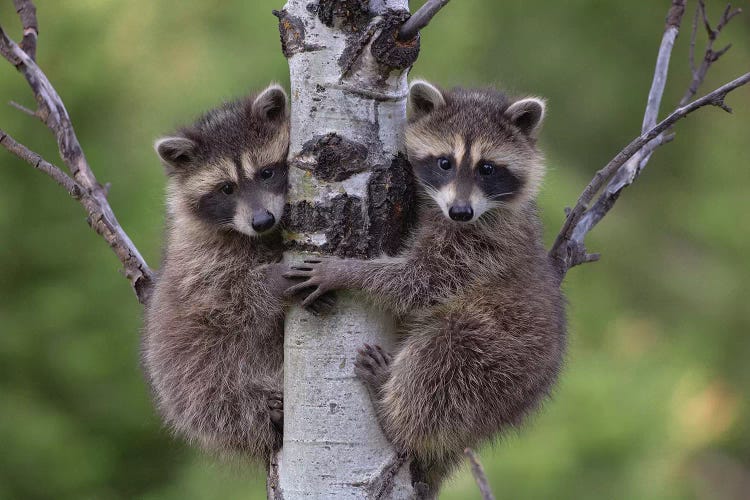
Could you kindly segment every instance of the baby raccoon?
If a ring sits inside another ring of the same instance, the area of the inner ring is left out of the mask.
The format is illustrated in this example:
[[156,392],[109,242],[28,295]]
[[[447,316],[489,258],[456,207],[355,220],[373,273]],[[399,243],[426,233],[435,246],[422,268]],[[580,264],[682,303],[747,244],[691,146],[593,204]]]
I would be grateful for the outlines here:
[[168,176],[166,249],[155,292],[147,305],[142,343],[142,360],[158,409],[167,424],[178,434],[210,450],[239,452],[265,460],[281,443],[282,403],[283,315],[281,294],[288,285],[266,272],[283,254],[278,233],[272,231],[282,216],[287,186],[287,156],[289,133],[286,93],[274,84],[256,96],[230,102],[205,114],[194,124],[154,143]]
[[419,80],[410,87],[410,119],[406,132],[406,146],[411,165],[428,201],[421,211],[415,234],[401,256],[368,261],[327,258],[312,259],[287,274],[289,278],[308,279],[289,289],[290,294],[314,286],[307,303],[328,290],[346,288],[363,290],[401,317],[399,345],[393,356],[377,346],[365,345],[358,355],[355,372],[369,388],[386,437],[414,457],[427,475],[425,479],[433,492],[467,447],[475,446],[518,424],[542,402],[558,375],[565,345],[564,302],[557,277],[544,250],[535,200],[544,172],[541,155],[536,146],[536,134],[544,116],[545,102],[532,98],[512,101],[498,91],[457,89],[446,92]]

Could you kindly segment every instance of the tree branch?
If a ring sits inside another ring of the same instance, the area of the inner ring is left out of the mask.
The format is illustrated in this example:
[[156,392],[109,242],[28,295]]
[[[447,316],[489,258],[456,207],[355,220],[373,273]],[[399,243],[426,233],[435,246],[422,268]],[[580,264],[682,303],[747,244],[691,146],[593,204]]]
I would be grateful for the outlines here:
[[482,500],[495,500],[495,497],[492,491],[482,465],[474,451],[470,448],[466,448],[464,452],[470,463],[471,471],[480,490]]
[[[562,279],[569,268],[579,264],[598,260],[599,254],[588,254],[584,244],[585,236],[609,211],[615,204],[623,189],[633,183],[647,164],[654,150],[673,139],[672,123],[643,145],[623,164],[608,170],[612,162],[598,173],[583,193],[590,197],[585,202],[567,213],[566,221],[551,250],[550,255],[559,271]],[[674,114],[689,107],[687,103],[701,85],[711,64],[729,48],[722,49],[718,54],[712,50],[713,43],[720,32],[737,13],[739,9],[733,11],[728,5],[716,29],[711,29],[705,14],[705,4],[701,0],[697,8],[691,36],[690,57],[692,70],[692,78],[690,86]],[[670,9],[660,47],[642,127],[642,137],[654,130],[667,78],[670,56],[685,9],[685,0],[673,0]],[[699,70],[694,69],[694,56],[698,16],[703,18],[709,34],[704,62]],[[728,109],[724,103],[725,92],[720,99],[705,103]],[[606,182],[607,186],[590,209],[588,204]],[[688,110],[689,114],[698,107]]]
[[36,14],[36,9],[33,3],[29,0],[14,0],[14,4],[21,21],[23,28],[23,38],[20,47],[32,60],[36,60],[36,50],[38,34],[38,24]]
[[88,214],[87,221],[94,231],[105,239],[124,265],[126,276],[130,281],[140,301],[144,303],[150,290],[149,285],[154,279],[150,270],[140,268],[138,259],[131,252],[130,248],[124,246],[119,235],[121,228],[115,224],[107,217],[98,201],[92,196],[90,192],[65,173],[58,167],[45,160],[39,155],[16,141],[9,135],[0,129],[0,145],[16,156],[52,178],[55,182],[66,190],[70,196],[79,201]]
[[592,180],[586,187],[579,198],[577,204],[569,213],[550,251],[550,256],[562,277],[569,268],[582,263],[595,260],[594,256],[586,254],[582,239],[586,233],[574,235],[575,228],[585,215],[589,204],[594,196],[622,165],[647,144],[684,117],[701,108],[709,105],[719,107],[731,113],[731,109],[726,105],[724,100],[728,93],[750,82],[750,72],[743,75],[685,106],[677,108],[669,116],[645,133],[636,138],[623,149],[603,168],[597,172]]
[[39,155],[17,142],[9,135],[4,130],[0,129],[0,145],[16,156],[20,159],[25,161],[34,167],[52,178],[55,182],[66,190],[70,196],[79,201],[86,191],[74,180],[58,167],[46,161]]
[[[135,246],[119,224],[107,200],[107,190],[98,182],[83,153],[63,101],[45,75],[34,61],[37,31],[36,10],[31,0],[15,0],[15,4],[24,26],[24,40],[21,47],[10,39],[0,26],[0,53],[24,75],[35,96],[38,108],[35,113],[55,135],[61,158],[72,175],[72,179],[66,175],[67,179],[74,180],[81,192],[79,199],[89,213],[88,221],[92,228],[106,240],[124,266],[124,273],[131,283],[141,304],[148,299],[155,277]],[[52,177],[59,183],[63,180],[54,170],[64,175],[60,169],[49,164],[5,134],[3,144],[8,149],[26,160],[39,158],[38,163],[32,164]],[[12,144],[14,149],[9,149],[8,144]]]
[[[732,10],[731,4],[728,4],[723,13],[716,28],[712,28],[707,16],[705,4],[704,0],[699,0],[696,9],[693,22],[693,29],[691,35],[691,49],[690,58],[692,75],[692,79],[691,83],[680,101],[680,106],[684,106],[695,95],[702,84],[711,65],[717,61],[731,48],[731,43],[718,51],[713,51],[713,46],[721,32],[733,18],[741,13],[743,9],[739,8]],[[708,37],[703,59],[700,68],[695,68],[695,49],[697,34],[697,27],[700,21],[702,21],[707,33]]]
[[427,0],[402,26],[398,34],[398,40],[403,42],[411,40],[417,36],[420,30],[428,25],[431,20],[437,13],[441,9],[448,4],[450,0]]
[[38,116],[36,112],[14,101],[9,101],[9,105],[14,108],[32,117],[38,118]]
[[[660,135],[637,153],[616,173],[596,202],[594,206],[584,214],[575,229],[573,236],[574,240],[583,242],[586,233],[590,231],[608,212],[617,200],[622,190],[633,182],[642,169],[646,166],[654,150],[663,143],[664,136]],[[642,133],[646,132],[656,124],[667,79],[672,50],[677,37],[685,9],[686,0],[674,0],[667,15],[665,27],[657,58],[656,65],[641,129]]]

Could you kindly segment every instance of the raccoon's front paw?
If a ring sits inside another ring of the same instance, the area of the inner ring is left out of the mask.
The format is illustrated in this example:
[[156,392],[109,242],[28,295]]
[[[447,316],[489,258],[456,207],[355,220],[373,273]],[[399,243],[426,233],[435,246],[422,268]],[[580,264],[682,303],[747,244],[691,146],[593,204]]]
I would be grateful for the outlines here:
[[290,298],[310,288],[314,289],[302,300],[302,305],[307,308],[330,292],[344,287],[344,276],[346,267],[345,260],[334,258],[321,257],[304,260],[302,264],[292,265],[289,271],[284,274],[284,278],[296,280],[304,280],[286,289],[285,295]]
[[265,275],[266,281],[266,285],[270,293],[275,297],[284,297],[285,290],[296,283],[292,280],[288,279],[284,275],[290,271],[290,265],[284,262],[264,264],[260,269]]
[[388,379],[390,375],[390,366],[392,357],[378,345],[374,345],[364,344],[363,348],[358,350],[357,356],[355,360],[354,369],[355,373],[362,382],[372,391],[377,394]]
[[305,307],[306,310],[317,316],[329,314],[332,311],[336,304],[336,297],[335,292],[326,292],[310,304]]
[[267,402],[269,413],[269,417],[274,427],[279,433],[283,433],[283,393],[279,391],[274,391],[269,394]]

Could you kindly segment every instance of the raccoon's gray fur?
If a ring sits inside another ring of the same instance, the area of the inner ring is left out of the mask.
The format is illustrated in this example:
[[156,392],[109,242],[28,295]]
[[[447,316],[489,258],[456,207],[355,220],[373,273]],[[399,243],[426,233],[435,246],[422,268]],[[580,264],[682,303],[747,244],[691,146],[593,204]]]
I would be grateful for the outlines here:
[[370,389],[386,437],[412,455],[424,469],[433,493],[467,447],[478,445],[519,424],[545,397],[558,376],[565,346],[565,313],[558,279],[544,249],[535,199],[544,171],[535,137],[544,113],[544,102],[534,98],[512,101],[494,90],[453,90],[446,93],[425,82],[415,82],[410,89],[410,120],[406,133],[407,150],[415,175],[428,196],[412,239],[400,257],[367,261],[326,258],[310,259],[287,276],[308,279],[289,290],[294,292],[315,286],[307,301],[330,289],[349,288],[367,291],[375,301],[402,317],[399,344],[392,357],[377,346],[365,346],[359,353],[355,371]]
[[283,314],[280,290],[269,281],[264,264],[279,261],[282,252],[278,232],[272,231],[283,212],[287,180],[288,119],[286,93],[274,84],[260,94],[226,104],[205,114],[194,124],[156,142],[155,147],[168,173],[166,249],[155,291],[146,308],[142,345],[142,361],[159,412],[167,424],[179,435],[213,452],[234,452],[264,460],[281,444],[283,335]]

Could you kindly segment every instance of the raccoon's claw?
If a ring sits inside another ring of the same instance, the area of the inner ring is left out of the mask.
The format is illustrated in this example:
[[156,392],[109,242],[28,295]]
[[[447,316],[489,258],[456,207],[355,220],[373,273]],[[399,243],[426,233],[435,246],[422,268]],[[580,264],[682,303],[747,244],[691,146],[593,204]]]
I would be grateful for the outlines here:
[[305,259],[302,264],[291,266],[289,271],[284,274],[284,278],[302,281],[286,289],[285,294],[287,298],[294,296],[308,289],[314,289],[302,300],[302,306],[308,308],[318,301],[328,292],[339,288],[338,283],[339,269],[336,264],[341,259],[327,258],[322,258],[318,259]]
[[274,390],[269,396],[267,402],[269,413],[269,417],[273,426],[281,433],[283,430],[283,393]]
[[334,292],[327,292],[319,297],[319,298],[306,307],[306,310],[317,316],[329,314],[336,305],[336,297]]
[[392,357],[378,345],[374,345],[364,344],[364,347],[358,351],[354,366],[355,373],[368,387],[368,388],[377,392],[385,383],[390,375],[390,366]]

